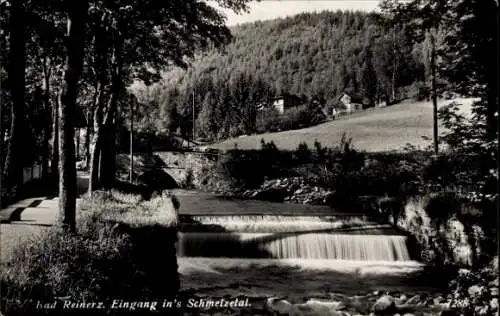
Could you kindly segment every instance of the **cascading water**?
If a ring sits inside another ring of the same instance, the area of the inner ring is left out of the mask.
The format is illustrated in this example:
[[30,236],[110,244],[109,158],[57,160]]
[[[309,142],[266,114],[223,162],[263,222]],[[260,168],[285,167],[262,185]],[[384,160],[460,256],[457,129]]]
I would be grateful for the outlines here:
[[415,260],[408,249],[405,234],[388,224],[374,222],[364,214],[311,205],[276,203],[252,200],[225,199],[201,193],[189,194],[179,195],[181,207],[179,211],[178,269],[183,286],[209,296],[242,295],[263,297],[268,296],[284,296],[303,301],[316,297],[325,297],[333,292],[358,294],[367,291],[394,289],[398,292],[416,279],[420,290],[420,273],[424,266]]
[[379,225],[367,221],[363,217],[313,216],[281,216],[264,215],[260,216],[198,216],[181,219],[178,249],[178,255],[182,257],[213,257],[246,258],[301,259],[320,259],[366,261],[410,261],[411,257],[407,247],[406,236],[400,234],[388,225]]

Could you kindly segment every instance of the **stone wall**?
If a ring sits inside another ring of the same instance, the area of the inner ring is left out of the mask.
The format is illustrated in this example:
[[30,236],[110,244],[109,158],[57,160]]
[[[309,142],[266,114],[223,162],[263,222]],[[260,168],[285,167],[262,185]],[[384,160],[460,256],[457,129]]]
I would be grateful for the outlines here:
[[455,200],[450,200],[445,203],[436,203],[437,200],[453,199],[452,197],[434,196],[419,196],[408,199],[402,206],[401,210],[379,207],[379,211],[387,218],[389,222],[410,233],[414,236],[418,245],[421,259],[427,263],[464,266],[471,266],[478,262],[482,255],[482,246],[486,239],[485,235],[481,227],[459,218],[463,210],[472,206],[460,203]]
[[215,172],[218,156],[214,154],[208,154],[189,152],[156,152],[155,155],[160,158],[164,165],[163,170],[173,177],[181,188],[191,188],[216,192],[223,191],[224,186],[229,185]]

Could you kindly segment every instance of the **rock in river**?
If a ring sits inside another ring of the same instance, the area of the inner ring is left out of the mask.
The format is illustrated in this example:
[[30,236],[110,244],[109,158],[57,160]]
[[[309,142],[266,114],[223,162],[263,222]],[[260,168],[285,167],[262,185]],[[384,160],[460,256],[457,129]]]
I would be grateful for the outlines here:
[[372,311],[377,315],[381,315],[394,314],[396,311],[395,301],[393,297],[389,295],[384,295],[378,299],[374,304],[372,308]]

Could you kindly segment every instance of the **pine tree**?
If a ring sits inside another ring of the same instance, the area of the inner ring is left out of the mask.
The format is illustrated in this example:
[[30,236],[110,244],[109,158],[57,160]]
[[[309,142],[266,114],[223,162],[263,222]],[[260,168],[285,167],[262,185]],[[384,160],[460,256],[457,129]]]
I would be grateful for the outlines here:
[[372,53],[371,48],[367,46],[364,50],[364,61],[361,70],[361,84],[363,97],[367,99],[369,106],[374,106],[377,92],[377,79],[375,70],[372,63]]

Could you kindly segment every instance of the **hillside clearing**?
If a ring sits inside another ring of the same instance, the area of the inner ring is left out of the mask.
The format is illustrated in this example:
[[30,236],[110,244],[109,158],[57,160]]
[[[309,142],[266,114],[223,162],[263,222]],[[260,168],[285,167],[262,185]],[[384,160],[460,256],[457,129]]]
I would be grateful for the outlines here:
[[[233,149],[236,145],[240,149],[260,149],[261,138],[268,142],[273,141],[279,149],[289,150],[296,149],[301,142],[306,142],[308,146],[312,147],[316,139],[324,146],[332,147],[338,145],[344,132],[348,138],[352,138],[352,144],[357,149],[370,152],[389,151],[402,151],[407,144],[423,149],[432,144],[432,134],[433,126],[431,102],[404,102],[388,107],[374,109],[367,112],[351,118],[333,121],[303,129],[272,133],[268,133],[228,139],[222,142],[213,144],[208,147],[220,149]],[[452,100],[440,100],[437,106],[442,107],[454,101],[458,102],[462,113],[470,114],[472,102],[477,99],[469,98],[461,98]]]

